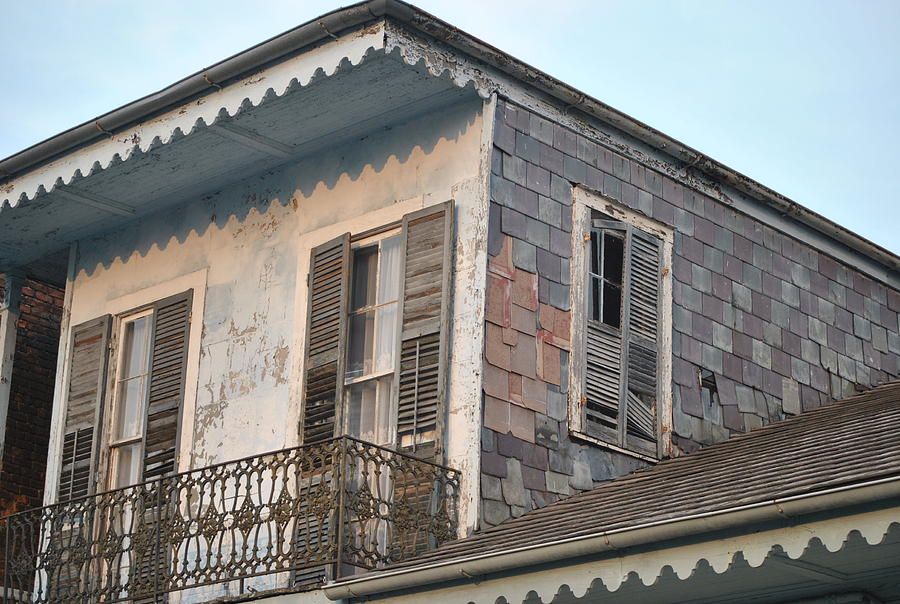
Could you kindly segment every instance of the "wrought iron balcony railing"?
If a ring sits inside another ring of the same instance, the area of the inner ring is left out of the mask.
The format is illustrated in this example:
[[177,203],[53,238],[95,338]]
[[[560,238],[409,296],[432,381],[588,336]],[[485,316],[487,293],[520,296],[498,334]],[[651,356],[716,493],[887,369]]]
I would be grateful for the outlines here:
[[178,601],[205,601],[238,593],[303,589],[339,577],[405,559],[457,537],[456,504],[460,474],[453,470],[345,436],[324,442],[241,459],[71,501],[19,513],[0,519],[4,540],[4,602],[166,602],[171,592],[179,592]]

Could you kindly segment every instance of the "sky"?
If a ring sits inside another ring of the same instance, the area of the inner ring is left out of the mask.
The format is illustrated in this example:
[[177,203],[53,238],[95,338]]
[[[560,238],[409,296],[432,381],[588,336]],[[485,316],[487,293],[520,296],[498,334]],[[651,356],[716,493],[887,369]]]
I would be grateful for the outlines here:
[[[505,0],[417,0],[421,8],[700,151],[900,255],[900,0]],[[339,6],[336,1],[157,0],[151,3],[102,0],[0,0],[3,28],[0,43],[3,73],[0,83],[0,159],[163,87],[181,78]]]

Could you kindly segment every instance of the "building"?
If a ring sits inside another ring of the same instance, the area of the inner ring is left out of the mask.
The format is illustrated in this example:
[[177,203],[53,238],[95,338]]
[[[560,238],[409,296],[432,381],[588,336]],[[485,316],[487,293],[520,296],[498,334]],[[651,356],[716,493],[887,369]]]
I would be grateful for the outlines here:
[[898,257],[707,157],[420,11],[395,0],[380,0],[336,10],[148,96],[0,161],[0,269],[5,275],[0,347],[4,434],[0,497],[6,513],[6,594],[24,601],[204,601],[308,590],[286,601],[342,596],[330,584],[365,582],[366,572],[410,561],[441,544],[498,525],[520,526],[560,501],[659,463],[899,378]]

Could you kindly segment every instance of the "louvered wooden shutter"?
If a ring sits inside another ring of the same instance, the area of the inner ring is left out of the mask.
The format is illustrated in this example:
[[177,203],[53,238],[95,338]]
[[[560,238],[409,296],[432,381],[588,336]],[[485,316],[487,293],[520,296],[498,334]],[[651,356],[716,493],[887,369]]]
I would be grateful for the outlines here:
[[147,481],[174,473],[177,467],[177,455],[181,409],[184,393],[192,294],[192,290],[155,302],[151,349],[143,466],[143,480]]
[[347,336],[346,319],[349,290],[350,234],[343,234],[335,239],[314,248],[311,253],[309,273],[309,293],[306,354],[304,367],[303,410],[300,429],[301,443],[308,444],[324,440],[335,436],[340,425],[342,390]]
[[[593,253],[592,244],[586,241],[586,298],[585,311],[586,341],[584,382],[584,427],[587,433],[605,442],[619,444],[619,433],[623,371],[622,354],[623,346],[622,329],[605,324],[593,318],[590,313],[592,280],[587,269],[591,265],[590,257]],[[593,220],[593,236],[599,242],[604,232],[611,232],[621,237],[623,241],[627,239],[627,226],[619,221],[605,220]],[[600,262],[599,254],[596,261]]]
[[96,443],[106,381],[108,340],[111,318],[107,315],[76,326],[72,330],[69,361],[64,434],[57,494],[57,501],[62,502],[92,494],[95,488],[95,472],[97,449]]
[[[606,220],[593,220],[592,225],[596,237],[608,230],[625,234],[625,248],[623,256],[623,287],[621,328],[617,329],[588,317],[586,321],[586,340],[584,383],[584,428],[587,433],[601,440],[650,456],[657,456],[656,394],[658,374],[659,304],[661,255],[662,244],[660,239],[625,223]],[[589,315],[590,293],[586,294],[586,314]],[[586,291],[590,291],[590,279],[588,275]]]
[[661,239],[632,227],[629,231],[627,270],[626,274],[627,300],[625,305],[627,349],[627,379],[626,384],[624,445],[629,449],[653,456],[657,455],[657,433],[656,404],[658,371],[659,305],[661,254]]
[[447,335],[449,319],[448,303],[450,293],[453,205],[451,201],[406,215],[402,222],[402,237],[405,250],[402,269],[401,312],[398,364],[396,372],[398,404],[397,446],[399,450],[412,453],[419,457],[441,460],[443,452],[443,431],[445,408],[445,388],[448,352]]

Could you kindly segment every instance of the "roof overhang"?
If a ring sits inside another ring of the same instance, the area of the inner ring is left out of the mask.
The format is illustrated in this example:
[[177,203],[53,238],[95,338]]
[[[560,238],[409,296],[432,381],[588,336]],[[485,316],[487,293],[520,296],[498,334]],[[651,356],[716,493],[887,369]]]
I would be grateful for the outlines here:
[[408,58],[386,33],[386,21],[381,19],[325,41],[196,98],[69,151],[38,166],[31,167],[3,184],[6,202],[0,209],[0,272],[44,258],[72,242],[117,229],[138,218],[203,195],[240,180],[310,156],[361,137],[380,128],[389,127],[469,98],[477,98],[474,87],[467,82],[454,82],[447,73],[432,73],[424,62]]
[[[464,597],[464,601],[492,603],[502,598],[509,603],[532,601],[535,594],[541,602],[583,602],[678,601],[675,592],[699,595],[701,587],[714,602],[735,595],[729,591],[749,577],[755,577],[752,590],[772,589],[784,593],[795,588],[794,597],[815,595],[818,583],[852,585],[849,579],[863,577],[876,582],[897,572],[900,549],[900,506],[900,477],[895,476],[866,484],[664,522],[569,540],[563,539],[536,547],[370,574],[326,585],[325,594],[332,599],[389,596],[392,602],[419,601],[426,594],[437,599]],[[724,590],[716,593],[708,579],[728,573],[717,584]],[[811,586],[803,582],[812,576],[819,582]],[[647,587],[665,588],[654,596]]]
[[[161,145],[237,116],[235,105],[219,101],[233,94],[253,106],[271,89],[271,96],[278,97],[290,92],[266,82],[254,87],[254,77],[297,59],[304,63],[324,59],[335,46],[352,44],[349,38],[377,22],[386,23],[381,43],[369,36],[372,49],[404,56],[408,63],[424,63],[430,72],[462,86],[470,85],[483,96],[495,92],[504,97],[521,86],[544,96],[563,116],[576,112],[601,120],[644,147],[630,150],[637,160],[674,178],[686,179],[703,191],[806,242],[892,286],[900,286],[900,257],[676,140],[469,35],[427,13],[398,0],[370,0],[326,14],[190,76],[159,91],[35,145],[0,162],[0,210],[35,201],[62,186],[78,185],[82,177],[157,150],[152,144]],[[0,248],[0,270],[27,263],[24,256],[35,257],[95,229],[68,228],[65,206],[40,208],[53,216],[61,228],[48,230],[48,246],[35,236],[14,239],[12,243]],[[108,214],[139,215],[126,201],[79,195],[77,188],[65,198],[70,207],[88,207],[98,210],[89,220],[104,221]],[[157,137],[152,130],[142,128],[184,109],[193,116],[195,105],[207,105],[202,121],[190,121]],[[425,36],[430,41],[413,49],[404,46],[410,38],[389,27],[391,20]],[[259,153],[286,152],[282,147],[265,138],[256,141]],[[86,149],[117,149],[88,164],[81,154]],[[351,65],[358,65],[361,55],[338,52]],[[309,71],[295,74],[301,88],[312,79]],[[153,205],[157,209],[169,200],[187,198],[186,190]],[[20,223],[0,230],[0,239],[19,230]],[[724,186],[750,198],[748,202],[721,191]],[[334,76],[336,64],[324,62],[321,72]],[[659,161],[643,150],[675,161]],[[291,143],[302,150],[308,138]],[[366,43],[355,39],[355,50]],[[692,174],[703,175],[707,180],[692,178]],[[254,94],[240,92],[255,88]],[[192,191],[203,190],[200,183]]]

